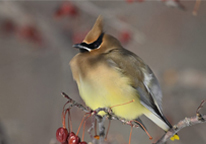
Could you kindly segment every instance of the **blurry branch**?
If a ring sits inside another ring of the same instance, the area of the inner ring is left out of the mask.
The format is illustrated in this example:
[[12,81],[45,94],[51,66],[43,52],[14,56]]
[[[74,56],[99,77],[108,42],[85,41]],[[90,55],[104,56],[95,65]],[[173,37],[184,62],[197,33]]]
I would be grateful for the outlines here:
[[61,40],[62,38],[61,34],[60,36],[56,31],[58,31],[51,26],[51,21],[48,17],[44,17],[41,12],[36,15],[34,15],[29,12],[17,2],[13,1],[0,1],[0,17],[10,19],[20,26],[31,25],[38,25],[38,27],[43,35],[47,38],[49,42],[47,43],[51,43],[51,46],[61,47],[62,44],[63,46],[64,41]]
[[164,2],[166,6],[171,7],[178,8],[182,10],[185,10],[184,4],[183,6],[180,2],[180,0],[165,0],[167,1],[162,0],[162,2]]
[[166,133],[162,136],[162,138],[158,140],[155,144],[163,144],[168,140],[175,134],[182,129],[186,127],[192,126],[198,124],[206,122],[206,115],[201,115],[200,112],[201,109],[206,101],[206,100],[203,100],[200,105],[197,109],[196,114],[196,116],[189,118],[186,117],[185,119],[180,121],[175,125],[174,125],[172,129],[171,129]]
[[[62,51],[66,50],[63,48],[68,45],[67,41],[64,40],[64,36],[60,33],[59,34],[58,29],[51,24],[53,22],[51,18],[53,18],[45,15],[40,12],[35,13],[35,16],[34,14],[29,12],[29,10],[20,5],[17,1],[0,1],[0,17],[8,19],[10,19],[20,28],[23,26],[32,26],[37,27],[37,28],[41,33],[43,38],[45,38],[46,42],[46,44],[49,44],[49,48],[54,50],[57,49],[61,49]],[[66,56],[65,55],[72,54],[70,53],[63,52],[59,54],[61,54],[61,58],[63,58]],[[68,65],[67,63],[64,65]]]
[[91,110],[88,110],[90,109],[83,106],[83,105],[78,103],[69,97],[66,93],[62,92],[62,96],[66,98],[68,101],[67,103],[70,103],[69,109],[75,106],[76,107],[87,113],[91,112]]
[[0,120],[0,144],[7,144],[8,143],[7,140],[7,136],[6,136],[4,128]]
[[[62,92],[62,94],[67,100],[68,98],[68,103],[70,103],[70,107],[68,108],[76,107],[87,113],[89,113],[92,115],[94,115],[97,120],[99,124],[100,142],[101,143],[103,142],[105,134],[104,122],[103,117],[97,114],[101,111],[103,111],[106,113],[106,117],[111,120],[117,120],[124,124],[128,125],[135,128],[137,128],[140,126],[136,123],[131,123],[131,121],[126,120],[117,116],[112,112],[111,108],[99,108],[93,111],[78,103],[69,97],[66,93]],[[186,127],[192,126],[197,124],[206,122],[206,115],[204,115],[200,114],[200,111],[206,101],[206,100],[203,100],[200,105],[197,109],[196,112],[196,116],[189,118],[185,118],[185,119],[180,121],[175,125],[166,133],[155,143],[153,144],[163,144],[167,141],[175,134],[182,129]],[[93,125],[88,132],[91,133],[92,128],[93,130],[94,125]]]
[[33,23],[32,18],[27,12],[23,10],[24,9],[20,7],[17,3],[9,1],[0,1],[0,16],[5,17],[11,19],[16,23],[20,25],[24,25]]
[[196,1],[193,11],[193,15],[196,16],[197,14],[197,12],[199,8],[201,1],[202,0],[196,0]]

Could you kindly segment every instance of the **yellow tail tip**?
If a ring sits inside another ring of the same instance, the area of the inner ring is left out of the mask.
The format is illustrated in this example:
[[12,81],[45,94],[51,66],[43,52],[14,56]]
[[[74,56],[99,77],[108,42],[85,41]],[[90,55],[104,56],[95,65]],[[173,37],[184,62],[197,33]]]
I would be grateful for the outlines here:
[[169,139],[173,141],[175,140],[179,140],[180,139],[178,135],[176,134]]
[[174,136],[169,139],[172,141],[176,140],[174,138]]
[[177,140],[179,140],[180,139],[178,135],[176,133],[173,137]]

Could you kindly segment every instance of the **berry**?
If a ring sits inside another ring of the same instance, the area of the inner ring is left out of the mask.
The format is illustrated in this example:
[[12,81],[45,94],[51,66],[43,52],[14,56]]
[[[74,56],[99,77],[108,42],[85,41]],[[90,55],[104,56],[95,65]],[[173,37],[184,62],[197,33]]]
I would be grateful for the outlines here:
[[75,136],[75,133],[74,132],[70,132],[69,135],[70,136],[68,137]]
[[56,11],[54,15],[57,17],[61,17],[69,15],[69,16],[73,16],[74,17],[78,15],[78,11],[77,7],[75,7],[72,3],[68,2],[66,2],[62,4]]
[[126,44],[127,43],[128,43],[131,38],[131,36],[130,32],[126,31],[122,31],[120,34],[120,37],[119,38],[121,42]]
[[62,142],[60,143],[66,142],[68,136],[68,132],[66,128],[61,127],[57,129],[56,134],[56,139],[60,142]]
[[68,139],[66,140],[68,140],[68,144],[79,144],[80,140],[80,138],[79,137],[74,134],[76,133],[71,132],[69,135]]
[[43,40],[41,35],[39,31],[38,31],[36,27],[29,25],[19,28],[19,35],[20,37],[33,42],[35,43],[42,44]]
[[1,26],[0,28],[6,33],[11,33],[15,31],[16,29],[16,27],[13,21],[9,20],[5,20]]

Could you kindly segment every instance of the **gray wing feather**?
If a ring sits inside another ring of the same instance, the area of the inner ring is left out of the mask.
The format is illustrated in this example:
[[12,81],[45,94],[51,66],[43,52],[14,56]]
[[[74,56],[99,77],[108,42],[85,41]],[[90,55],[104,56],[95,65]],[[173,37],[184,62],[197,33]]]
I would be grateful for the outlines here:
[[[158,117],[160,117],[160,116],[157,112],[157,108],[154,104],[154,100],[150,97],[148,97],[148,95],[145,91],[141,90],[143,89],[139,87],[137,88],[136,88],[139,94],[140,98],[140,103],[150,111]],[[158,110],[159,112],[159,109]]]
[[140,98],[142,105],[143,105],[148,109],[154,114],[163,120],[170,128],[172,127],[170,123],[165,117],[163,114],[162,109],[162,94],[160,86],[157,79],[151,69],[147,66],[146,65],[146,69],[143,69],[144,75],[144,80],[143,82],[145,87],[149,93],[151,99],[148,99],[146,95],[148,94],[144,91],[140,89],[142,88],[137,88],[140,94]]
[[144,78],[144,82],[143,82],[147,90],[151,95],[153,99],[155,104],[162,115],[162,92],[158,81],[151,69],[147,66],[146,69],[142,70],[144,71],[144,77],[148,77],[146,78]]

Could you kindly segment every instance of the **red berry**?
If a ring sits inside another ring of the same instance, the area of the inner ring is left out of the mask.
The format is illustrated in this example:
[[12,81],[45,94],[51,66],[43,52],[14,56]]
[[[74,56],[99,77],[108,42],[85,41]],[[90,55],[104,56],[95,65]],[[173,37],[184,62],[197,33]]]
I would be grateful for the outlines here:
[[21,37],[27,40],[38,43],[38,44],[42,44],[43,40],[41,35],[39,31],[38,31],[36,27],[29,25],[22,27],[19,29],[19,33],[20,37]]
[[67,138],[68,142],[68,144],[79,144],[80,140],[81,139],[72,132],[69,134],[68,140]]
[[68,132],[66,128],[61,127],[57,129],[56,134],[56,139],[60,142],[62,142],[60,143],[66,142],[68,136]]
[[78,11],[77,7],[75,7],[72,3],[68,2],[66,2],[62,4],[56,11],[54,15],[57,17],[60,17],[69,15],[74,17],[78,15]]
[[73,5],[71,3],[67,2],[68,3],[64,3],[61,8],[63,12],[63,13],[68,14],[72,16],[76,16],[78,13],[78,12],[77,8]]
[[69,135],[70,136],[68,137],[75,136],[75,133],[74,132],[70,132]]
[[78,143],[80,144],[87,144],[87,142],[83,141],[83,142]]
[[54,15],[56,18],[57,16],[57,18],[62,16],[63,14],[62,10],[61,9],[57,9]]
[[9,20],[5,20],[1,26],[1,27],[5,33],[11,33],[15,31],[16,29],[16,27],[13,21]]
[[120,38],[119,38],[122,43],[128,43],[131,38],[131,36],[130,32],[126,31],[124,31],[120,33]]

